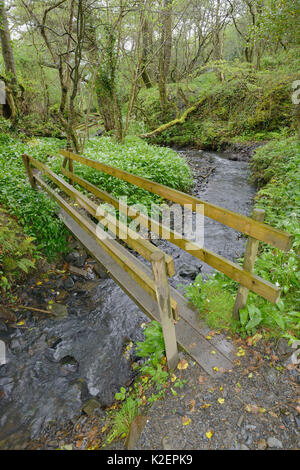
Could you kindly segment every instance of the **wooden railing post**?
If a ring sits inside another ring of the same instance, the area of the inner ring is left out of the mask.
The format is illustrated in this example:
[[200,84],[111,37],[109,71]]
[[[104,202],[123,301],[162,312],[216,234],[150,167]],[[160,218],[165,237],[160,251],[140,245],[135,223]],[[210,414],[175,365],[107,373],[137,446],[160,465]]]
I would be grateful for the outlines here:
[[[73,160],[69,157],[65,156],[62,164],[62,168],[65,169],[66,169],[68,163],[69,172],[73,174],[74,170],[73,164]],[[74,185],[74,182],[72,178],[70,177],[68,181],[69,181],[69,184]],[[72,149],[67,149],[66,152],[68,152]]]
[[[253,272],[255,261],[257,254],[259,243],[259,241],[249,236],[247,243],[244,257],[244,261],[243,268],[247,271],[251,273]],[[239,310],[245,308],[247,301],[249,291],[246,287],[239,285],[238,291],[233,312],[234,318],[239,319]],[[252,218],[259,222],[263,222],[265,215],[265,210],[256,208],[253,211]]]
[[25,154],[23,154],[22,157],[27,175],[32,188],[36,189],[36,181],[33,175],[32,168],[31,168],[29,156]]
[[151,255],[151,260],[152,268],[155,284],[155,288],[158,306],[164,338],[168,369],[172,370],[176,368],[178,363],[178,353],[175,328],[173,316],[171,307],[170,292],[167,275],[165,257],[163,253],[159,252],[156,252]]

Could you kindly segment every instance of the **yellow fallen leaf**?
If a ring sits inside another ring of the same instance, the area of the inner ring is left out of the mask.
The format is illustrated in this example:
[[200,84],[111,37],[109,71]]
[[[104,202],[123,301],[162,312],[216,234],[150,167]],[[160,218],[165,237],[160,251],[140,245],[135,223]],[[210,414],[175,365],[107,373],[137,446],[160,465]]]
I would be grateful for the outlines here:
[[25,324],[25,322],[26,321],[22,320],[16,324],[19,326],[21,326]]
[[43,282],[39,281],[35,284],[39,286],[40,285],[42,285],[42,283]]
[[213,350],[212,349],[211,354],[215,355],[217,353],[215,352],[217,351]]
[[184,359],[183,359],[178,363],[177,367],[179,370],[183,370],[188,368],[188,362]]
[[225,399],[223,398],[218,398],[218,402],[221,404],[223,404],[225,401]]
[[191,419],[186,416],[182,417],[182,424],[185,426],[190,424],[191,423]]
[[190,402],[190,412],[194,412],[195,410],[195,405],[196,403],[194,399],[193,398]]
[[104,427],[103,425],[102,429],[101,427],[101,432],[104,433],[107,429],[109,425],[107,422]]
[[207,337],[206,335],[206,339],[209,340],[212,338],[212,337],[208,335]]
[[171,382],[175,382],[177,378],[175,374],[173,373],[171,377]]
[[211,407],[212,405],[208,403],[206,403],[202,405],[201,404],[200,408],[205,409]]
[[221,385],[219,390],[222,392],[223,390],[223,385],[222,387]]
[[213,366],[213,370],[217,372],[219,371],[219,368],[215,366],[214,368]]
[[208,439],[211,439],[214,433],[215,432],[211,430],[205,433],[205,434]]

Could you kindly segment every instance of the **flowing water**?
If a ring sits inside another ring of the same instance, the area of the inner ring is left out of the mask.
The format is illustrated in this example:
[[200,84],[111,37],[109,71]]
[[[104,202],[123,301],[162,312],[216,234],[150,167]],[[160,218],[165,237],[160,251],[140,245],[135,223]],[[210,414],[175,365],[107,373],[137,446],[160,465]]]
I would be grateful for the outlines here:
[[[24,314],[25,324],[15,329],[0,321],[0,340],[5,341],[7,353],[7,364],[0,366],[0,448],[22,448],[31,439],[38,437],[47,430],[47,426],[59,426],[69,420],[75,420],[92,397],[97,399],[101,407],[109,406],[120,387],[132,380],[131,362],[133,358],[123,352],[130,341],[135,342],[143,339],[141,324],[148,319],[112,280],[95,278],[88,281],[73,278],[76,282],[74,287],[68,289],[63,283],[62,276],[54,276],[37,288],[35,279],[27,286],[25,295],[28,305],[32,305],[33,299],[46,303],[61,291],[66,293],[65,307],[57,317],[34,316],[30,313]],[[248,182],[247,162],[229,160],[220,154],[188,150],[179,153],[186,157],[194,170],[196,181],[193,194],[207,201],[244,214],[249,215],[255,190]],[[245,241],[237,232],[213,221],[205,219],[204,246],[232,260],[243,255]],[[167,242],[158,240],[157,244],[174,257],[177,275],[171,281],[173,285],[184,282],[190,282],[199,271],[205,275],[213,270],[195,258]],[[202,175],[210,168],[215,168],[206,182]]]

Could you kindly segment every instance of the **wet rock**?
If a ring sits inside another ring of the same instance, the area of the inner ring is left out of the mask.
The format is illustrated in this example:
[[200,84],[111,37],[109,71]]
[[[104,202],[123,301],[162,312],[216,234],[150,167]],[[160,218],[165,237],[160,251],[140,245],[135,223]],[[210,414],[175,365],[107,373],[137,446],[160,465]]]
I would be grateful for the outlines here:
[[64,356],[60,361],[62,371],[68,373],[74,373],[78,370],[79,366],[79,365],[75,358],[71,356]]
[[68,309],[66,305],[64,305],[57,303],[53,303],[52,306],[51,312],[56,318],[61,319],[68,317]]
[[264,374],[266,379],[273,385],[275,385],[277,383],[277,379],[278,380],[276,371],[274,369],[271,369],[267,370],[265,374]]
[[47,343],[49,347],[54,349],[62,340],[60,337],[56,336],[51,336],[51,337],[47,339]]
[[69,253],[66,258],[66,261],[71,264],[78,268],[80,268],[84,267],[87,257],[86,253],[74,251],[74,252]]
[[69,289],[67,290],[74,288],[75,283],[74,282],[73,278],[70,276],[64,280],[63,284],[65,289]]
[[2,331],[7,332],[8,330],[6,323],[4,321],[0,320],[0,331]]
[[82,409],[82,411],[88,415],[89,416],[94,414],[96,410],[100,408],[100,403],[97,399],[93,398],[91,398],[85,403]]
[[289,345],[288,344],[288,340],[284,338],[280,338],[278,341],[277,346],[277,351],[280,356],[282,356],[283,359],[285,359],[293,353],[293,350],[291,346]]
[[193,266],[192,265],[190,266],[186,264],[184,264],[179,268],[178,272],[180,276],[184,278],[188,278],[192,280],[196,280],[195,279],[200,272],[201,271],[201,267]]
[[73,274],[86,278],[88,278],[88,272],[84,269],[76,267],[71,265],[70,267],[69,265],[69,271]]
[[45,350],[44,355],[47,360],[51,362],[55,363],[59,362],[58,357],[57,359],[55,349],[49,348]]
[[282,442],[276,438],[272,437],[270,437],[269,439],[268,437],[267,443],[270,448],[283,448]]
[[13,353],[17,353],[21,351],[22,348],[21,343],[18,339],[12,339],[11,343],[10,344],[10,349]]
[[93,268],[96,273],[100,278],[101,279],[105,279],[109,278],[109,276],[107,272],[103,266],[102,266],[98,263],[96,263],[93,267]]

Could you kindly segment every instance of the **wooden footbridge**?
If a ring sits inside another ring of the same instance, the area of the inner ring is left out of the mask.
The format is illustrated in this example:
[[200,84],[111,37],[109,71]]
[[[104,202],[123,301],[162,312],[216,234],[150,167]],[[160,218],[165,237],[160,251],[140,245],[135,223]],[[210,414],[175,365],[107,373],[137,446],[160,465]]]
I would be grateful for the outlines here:
[[[189,353],[209,374],[213,375],[232,368],[235,357],[235,353],[232,343],[222,335],[216,335],[207,340],[209,330],[196,311],[177,290],[169,286],[168,279],[175,274],[173,259],[119,220],[113,218],[101,203],[107,203],[133,220],[137,220],[140,225],[162,237],[167,233],[169,241],[219,271],[225,274],[240,284],[234,311],[235,316],[246,305],[248,290],[252,291],[274,303],[278,302],[280,295],[280,288],[253,274],[253,269],[259,241],[267,243],[279,249],[286,251],[291,248],[292,239],[290,235],[263,223],[264,211],[256,210],[251,218],[214,205],[187,194],[94,160],[89,159],[66,150],[61,150],[60,154],[64,157],[61,169],[61,175],[56,174],[46,165],[28,155],[22,156],[29,180],[33,188],[43,188],[61,207],[60,216],[65,225],[95,259],[104,266],[112,278],[140,308],[151,318],[161,322],[164,335],[168,365],[170,369],[176,367],[178,360],[177,343]],[[142,213],[132,206],[121,203],[110,194],[75,174],[77,164],[89,166],[94,169],[125,181],[160,196],[165,199],[183,206],[188,204],[190,209],[245,234],[248,235],[244,265],[242,267],[185,238]],[[124,245],[125,244],[151,263],[152,269],[131,253]],[[117,238],[110,237],[109,233],[116,234]],[[78,187],[82,188],[85,192],[79,191]]]

